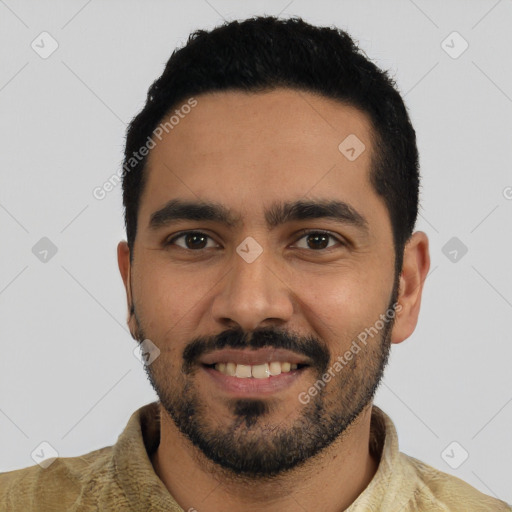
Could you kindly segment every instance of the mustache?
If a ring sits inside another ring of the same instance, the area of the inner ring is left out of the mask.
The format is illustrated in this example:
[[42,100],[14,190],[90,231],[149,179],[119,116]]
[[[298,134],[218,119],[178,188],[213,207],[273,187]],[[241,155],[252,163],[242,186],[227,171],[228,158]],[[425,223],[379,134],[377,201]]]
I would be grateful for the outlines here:
[[200,337],[196,338],[186,346],[183,352],[183,372],[188,375],[198,363],[199,358],[206,353],[227,348],[240,349],[256,349],[269,347],[279,349],[289,350],[305,356],[312,362],[312,366],[317,368],[322,375],[327,370],[330,359],[330,354],[325,344],[313,336],[301,336],[274,328],[263,327],[246,333],[241,329],[230,329],[222,332],[217,335]]

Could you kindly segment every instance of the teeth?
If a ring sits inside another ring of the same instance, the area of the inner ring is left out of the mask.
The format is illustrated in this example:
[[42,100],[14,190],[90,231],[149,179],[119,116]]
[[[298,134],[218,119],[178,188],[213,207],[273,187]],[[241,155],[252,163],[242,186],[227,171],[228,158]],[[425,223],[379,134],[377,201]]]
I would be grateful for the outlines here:
[[247,378],[251,377],[251,367],[252,366],[248,365],[236,364],[236,369],[235,376],[239,378]]
[[[238,366],[234,363],[231,362],[226,364],[225,374],[231,376],[235,376],[236,372],[236,366]],[[217,367],[219,365],[216,365],[216,369],[218,369],[220,372],[221,370],[221,369]]]
[[274,376],[280,375],[281,373],[281,363],[279,362],[271,362],[269,366],[269,370],[271,375]]
[[252,366],[252,377],[260,379],[269,377],[269,366],[266,362],[265,364],[255,365]]
[[288,362],[283,362],[273,361],[273,362],[256,365],[251,365],[237,364],[232,362],[224,363],[217,363],[214,368],[221,373],[230,376],[235,376],[239,378],[252,378],[263,379],[289,372],[298,368],[298,364],[292,364]]

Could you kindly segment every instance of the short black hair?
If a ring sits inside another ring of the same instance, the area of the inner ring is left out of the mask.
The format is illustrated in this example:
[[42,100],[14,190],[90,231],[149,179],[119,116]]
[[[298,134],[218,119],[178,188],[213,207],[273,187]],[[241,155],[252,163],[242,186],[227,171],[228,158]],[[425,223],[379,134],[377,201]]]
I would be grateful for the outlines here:
[[313,26],[296,17],[281,19],[271,16],[258,16],[241,21],[231,21],[209,31],[197,30],[190,35],[186,44],[172,53],[162,74],[149,88],[144,108],[131,122],[127,130],[123,169],[123,200],[128,244],[132,255],[136,234],[138,209],[145,182],[145,164],[148,156],[133,158],[147,143],[156,128],[180,102],[203,93],[234,90],[249,92],[263,92],[283,87],[322,95],[359,109],[369,117],[372,129],[372,151],[370,181],[377,194],[383,198],[390,215],[395,251],[395,267],[397,274],[401,271],[404,247],[413,232],[417,217],[420,179],[416,136],[403,101],[392,79],[387,72],[380,69],[360,50],[346,32],[337,28]]

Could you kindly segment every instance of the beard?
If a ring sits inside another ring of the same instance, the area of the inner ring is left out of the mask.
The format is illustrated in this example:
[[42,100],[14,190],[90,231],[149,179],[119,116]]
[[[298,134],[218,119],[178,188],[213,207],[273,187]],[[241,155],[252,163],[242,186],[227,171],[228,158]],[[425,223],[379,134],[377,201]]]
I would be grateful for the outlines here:
[[[314,372],[316,382],[322,380],[322,376],[336,360],[336,354],[332,357],[326,345],[316,337],[303,337],[273,328],[261,328],[248,333],[238,330],[225,331],[216,336],[195,338],[184,348],[182,368],[167,359],[165,349],[151,365],[145,365],[145,370],[162,406],[181,433],[227,476],[250,479],[269,479],[300,466],[329,446],[349,429],[361,413],[371,402],[379,385],[389,358],[391,333],[394,322],[394,315],[372,339],[327,382],[306,404],[297,398],[300,408],[299,412],[293,411],[294,418],[287,423],[288,416],[279,418],[280,404],[273,398],[230,399],[225,401],[231,416],[215,417],[211,404],[202,399],[194,382],[194,375],[199,370],[198,359],[208,351],[226,348],[242,348],[253,349],[267,347],[287,349],[306,356],[314,363],[305,370]],[[136,337],[140,341],[147,339],[134,310],[137,329]],[[393,310],[398,294],[398,281],[396,280],[388,310]],[[171,345],[159,343],[160,349]]]

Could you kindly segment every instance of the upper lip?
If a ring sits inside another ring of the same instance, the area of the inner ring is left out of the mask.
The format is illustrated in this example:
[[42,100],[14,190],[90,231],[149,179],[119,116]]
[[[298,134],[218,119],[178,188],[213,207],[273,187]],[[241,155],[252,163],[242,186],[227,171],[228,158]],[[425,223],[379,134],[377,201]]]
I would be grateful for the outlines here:
[[263,348],[261,349],[227,349],[210,352],[199,358],[199,362],[206,365],[210,365],[218,363],[225,363],[232,362],[237,364],[252,365],[258,365],[275,361],[280,362],[288,362],[292,364],[299,364],[310,365],[309,358],[289,350],[270,348]]

